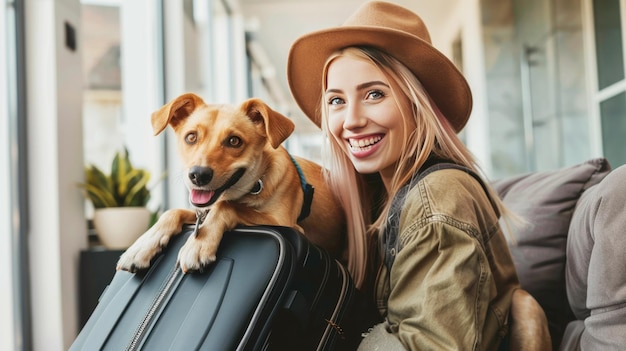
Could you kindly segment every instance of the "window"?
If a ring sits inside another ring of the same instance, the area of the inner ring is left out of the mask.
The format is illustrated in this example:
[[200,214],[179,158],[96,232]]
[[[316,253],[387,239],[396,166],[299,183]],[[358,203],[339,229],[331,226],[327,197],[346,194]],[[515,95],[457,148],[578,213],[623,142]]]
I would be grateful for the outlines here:
[[[165,204],[162,186],[158,175],[163,174],[163,140],[153,136],[149,115],[162,105],[163,83],[161,21],[161,1],[153,0],[122,1],[118,0],[81,0],[83,73],[83,143],[85,164],[96,165],[105,172],[109,172],[114,155],[125,148],[129,150],[131,160],[136,167],[149,169],[152,175],[151,182],[152,195],[148,208],[155,211]],[[87,219],[92,217],[91,203],[87,202]]]
[[620,0],[593,0],[594,37],[596,45],[596,55],[598,78],[598,88],[602,90],[614,84],[624,80],[624,67],[622,30],[620,14]]
[[29,278],[27,261],[25,223],[27,219],[25,183],[25,158],[24,91],[23,42],[17,38],[23,38],[23,2],[9,2],[7,6],[0,7],[0,41],[0,132],[0,191],[3,195],[0,200],[0,237],[0,310],[5,311],[0,316],[0,349],[31,349],[29,317],[30,313],[28,282]]
[[594,69],[590,70],[597,76],[591,79],[594,87],[592,90],[596,128],[596,132],[599,136],[596,147],[601,150],[603,156],[607,158],[613,167],[626,164],[626,149],[623,142],[623,137],[626,133],[626,69],[624,57],[624,34],[623,13],[624,9],[620,0],[588,0],[587,4],[588,21],[590,21],[593,34],[590,38],[595,55],[589,59]]
[[611,163],[613,167],[626,163],[626,148],[624,144],[624,137],[626,134],[626,92],[622,92],[601,102],[600,107],[601,126],[604,155]]

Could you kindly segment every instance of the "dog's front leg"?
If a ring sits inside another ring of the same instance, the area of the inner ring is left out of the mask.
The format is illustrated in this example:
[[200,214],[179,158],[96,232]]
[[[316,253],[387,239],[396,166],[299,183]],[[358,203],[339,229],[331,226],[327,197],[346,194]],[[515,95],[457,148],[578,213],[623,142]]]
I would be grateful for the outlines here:
[[220,202],[215,204],[210,211],[204,221],[196,230],[196,234],[189,237],[186,242],[180,250],[178,256],[178,263],[183,272],[194,271],[201,271],[208,265],[216,260],[216,255],[219,244],[223,236],[224,232],[234,229],[238,223],[236,211],[226,204]]
[[194,223],[196,218],[196,211],[185,209],[172,209],[163,213],[158,220],[148,231],[143,234],[121,255],[117,265],[117,270],[124,270],[132,272],[148,268],[152,260],[168,243],[172,236],[181,232],[184,224]]

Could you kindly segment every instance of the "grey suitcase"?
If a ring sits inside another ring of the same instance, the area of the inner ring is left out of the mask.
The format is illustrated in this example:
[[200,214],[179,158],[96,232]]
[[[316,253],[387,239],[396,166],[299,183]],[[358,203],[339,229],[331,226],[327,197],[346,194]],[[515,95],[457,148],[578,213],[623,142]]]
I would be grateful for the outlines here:
[[356,349],[361,333],[374,323],[363,298],[355,287],[345,267],[292,228],[260,226],[239,228],[225,234],[218,251],[217,260],[202,273],[183,274],[175,265],[178,250],[193,231],[193,227],[186,227],[154,261],[149,270],[137,274],[121,271],[117,272],[70,350],[328,350],[345,350]]

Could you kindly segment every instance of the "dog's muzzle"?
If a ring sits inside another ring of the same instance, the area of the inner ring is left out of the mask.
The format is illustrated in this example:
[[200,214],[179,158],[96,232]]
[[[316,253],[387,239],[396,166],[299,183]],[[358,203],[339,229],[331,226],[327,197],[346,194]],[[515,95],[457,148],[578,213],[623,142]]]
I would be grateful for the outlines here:
[[[221,194],[239,181],[245,172],[246,168],[241,168],[236,170],[232,176],[227,180],[225,184],[215,190],[205,189],[190,189],[190,203],[196,207],[206,207],[212,205],[219,198]],[[213,170],[208,167],[195,166],[190,169],[188,174],[190,181],[195,185],[201,187],[208,185],[211,181],[213,177]]]
[[188,176],[192,184],[199,186],[204,186],[208,184],[212,180],[213,176],[213,170],[208,167],[197,166],[193,166],[189,171]]

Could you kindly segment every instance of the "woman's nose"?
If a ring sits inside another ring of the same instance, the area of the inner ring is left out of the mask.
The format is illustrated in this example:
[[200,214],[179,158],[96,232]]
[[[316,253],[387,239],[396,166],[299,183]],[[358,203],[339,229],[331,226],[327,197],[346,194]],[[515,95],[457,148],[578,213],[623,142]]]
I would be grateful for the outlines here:
[[367,119],[363,113],[364,113],[363,109],[357,104],[350,104],[347,109],[343,126],[347,130],[352,130],[364,127],[367,125]]

